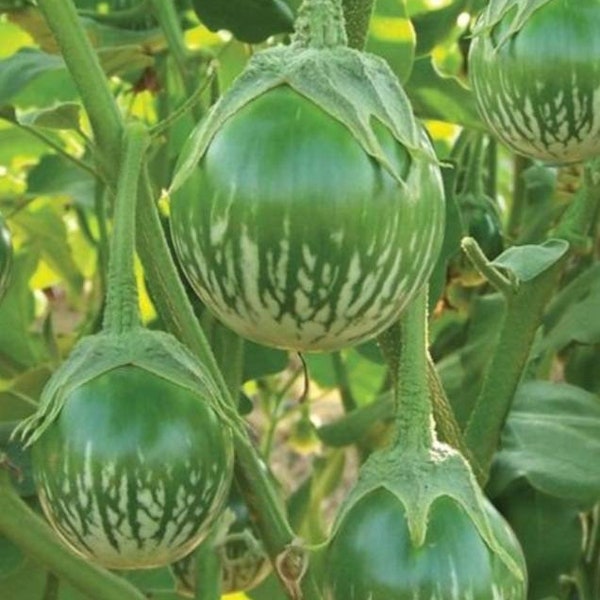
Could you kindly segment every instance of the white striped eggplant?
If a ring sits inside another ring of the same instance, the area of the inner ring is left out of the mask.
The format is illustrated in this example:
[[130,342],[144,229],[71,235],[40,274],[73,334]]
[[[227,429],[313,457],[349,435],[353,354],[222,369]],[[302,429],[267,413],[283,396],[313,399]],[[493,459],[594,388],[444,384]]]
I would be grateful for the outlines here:
[[[429,277],[443,238],[444,200],[439,168],[432,148],[395,76],[383,60],[342,46],[305,48],[299,40],[289,47],[279,47],[256,54],[240,78],[193,133],[182,153],[172,189],[171,221],[174,244],[181,267],[200,298],[221,321],[236,332],[262,344],[302,351],[332,350],[370,339],[391,324]],[[337,3],[328,1],[317,8],[334,11]],[[305,34],[308,26],[296,28]]]
[[42,411],[25,425],[25,433],[31,435],[33,475],[43,511],[60,538],[75,552],[106,567],[118,569],[141,569],[167,565],[188,553],[202,541],[225,505],[232,476],[233,454],[231,430],[214,401],[219,392],[196,359],[170,335],[138,329],[120,338],[103,334],[84,338],[50,381],[42,398]]
[[457,452],[440,443],[426,455],[385,450],[373,454],[362,468],[359,481],[340,511],[326,551],[324,562],[324,600],[526,600],[527,579],[524,557],[516,537],[502,517],[485,498],[479,489],[466,462]]
[[499,138],[516,153],[556,164],[584,161],[600,154],[600,14],[600,0],[492,0],[476,24],[469,56],[470,79],[482,117]]

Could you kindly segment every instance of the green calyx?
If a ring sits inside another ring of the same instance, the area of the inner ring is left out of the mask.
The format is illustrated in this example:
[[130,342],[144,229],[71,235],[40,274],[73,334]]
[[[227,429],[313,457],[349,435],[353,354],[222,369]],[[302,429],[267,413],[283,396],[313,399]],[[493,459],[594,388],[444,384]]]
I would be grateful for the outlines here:
[[506,30],[498,41],[498,49],[523,27],[532,14],[545,5],[556,0],[497,0],[488,4],[486,8],[481,14],[473,29],[473,36],[478,36],[491,30],[503,20],[508,14],[512,12],[512,17]]
[[227,120],[234,118],[241,109],[263,94],[279,86],[288,86],[302,96],[313,102],[333,118],[341,122],[356,139],[363,149],[394,177],[401,185],[405,185],[404,178],[387,155],[375,133],[373,123],[378,122],[387,128],[393,136],[413,158],[425,159],[437,165],[437,158],[414,115],[409,101],[400,84],[384,59],[342,46],[331,48],[317,48],[294,44],[286,47],[277,47],[258,53],[251,59],[243,73],[192,133],[181,152],[170,191],[179,189],[195,170],[215,135]]
[[[432,509],[439,500],[449,498],[465,513],[476,529],[490,552],[502,562],[516,581],[521,583],[521,589],[525,589],[526,575],[521,554],[517,546],[508,545],[504,536],[490,518],[488,502],[479,487],[468,463],[457,451],[444,444],[437,442],[427,451],[403,450],[400,445],[372,454],[363,467],[357,483],[341,507],[331,535],[333,540],[355,506],[371,494],[383,490],[389,492],[404,508],[406,522],[412,548],[425,550]],[[516,599],[522,596],[510,596]]]
[[124,366],[136,366],[186,389],[206,399],[219,416],[231,427],[237,427],[238,418],[229,407],[205,366],[196,359],[187,348],[171,335],[163,332],[146,330],[140,327],[123,334],[102,333],[84,338],[75,347],[68,358],[54,373],[43,390],[38,410],[30,417],[21,423],[12,435],[20,435],[30,445],[40,438],[57,417],[71,394],[80,387],[113,369]]
[[295,23],[295,35],[293,39],[293,45],[297,48],[333,48],[341,46],[347,46],[348,41],[345,29],[343,9],[341,0],[305,0],[299,9],[298,16]]

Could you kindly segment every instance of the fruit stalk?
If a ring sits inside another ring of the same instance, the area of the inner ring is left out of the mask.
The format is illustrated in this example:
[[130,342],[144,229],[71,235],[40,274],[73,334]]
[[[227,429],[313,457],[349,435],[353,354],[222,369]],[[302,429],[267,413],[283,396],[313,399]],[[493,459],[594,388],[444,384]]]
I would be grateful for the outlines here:
[[383,352],[390,364],[396,395],[396,441],[402,448],[418,451],[427,451],[433,444],[435,440],[433,425],[433,412],[430,394],[428,376],[427,325],[427,287],[425,286],[410,304],[401,318],[399,324],[392,327],[380,337]]
[[120,172],[117,187],[117,192],[114,204],[114,224],[110,249],[109,276],[106,311],[104,318],[104,330],[116,333],[123,333],[141,324],[138,300],[137,285],[134,270],[135,242],[135,226],[138,186],[144,154],[149,142],[146,127],[140,123],[131,123],[125,129]]
[[346,30],[348,38],[348,45],[353,48],[360,49],[364,48],[366,42],[370,20],[373,10],[375,4],[374,0],[343,0],[343,6],[346,24]]

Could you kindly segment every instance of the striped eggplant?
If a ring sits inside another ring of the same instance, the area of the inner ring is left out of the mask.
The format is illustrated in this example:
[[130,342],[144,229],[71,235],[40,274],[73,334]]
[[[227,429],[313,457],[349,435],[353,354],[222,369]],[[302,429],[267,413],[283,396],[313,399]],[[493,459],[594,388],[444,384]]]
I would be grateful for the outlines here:
[[[421,547],[415,546],[411,540],[402,503],[390,492],[381,488],[366,496],[351,509],[331,546],[327,563],[328,581],[325,598],[331,600],[525,600],[524,582],[517,579],[500,559],[485,543],[475,525],[459,504],[449,497],[439,498],[431,508],[426,539]],[[491,505],[486,505],[491,525],[500,533],[510,552],[520,555],[521,551],[513,534],[500,516]]]
[[482,117],[499,138],[516,153],[556,164],[584,161],[600,154],[600,14],[600,0],[491,0],[476,24],[469,56],[470,79]]
[[233,455],[230,430],[220,422],[210,404],[199,393],[144,368],[129,364],[110,369],[78,386],[68,393],[59,414],[48,426],[32,446],[33,472],[41,504],[46,516],[64,542],[79,554],[109,568],[128,569],[150,568],[168,564],[190,552],[206,535],[210,526],[225,504],[231,479]]
[[525,600],[527,585],[525,561],[517,539],[506,522],[481,492],[466,460],[454,449],[436,441],[429,449],[414,449],[405,439],[373,453],[361,468],[358,481],[340,508],[324,557],[324,600]]
[[8,286],[11,271],[12,267],[13,251],[10,233],[4,219],[0,212],[0,299],[2,298]]
[[199,297],[221,321],[239,334],[266,345],[306,351],[330,350],[354,344],[376,335],[395,320],[418,288],[426,282],[438,253],[443,231],[443,195],[439,169],[428,155],[432,150],[423,133],[420,138],[422,154],[410,154],[383,125],[374,122],[372,132],[403,179],[399,180],[363,149],[348,127],[291,87],[283,84],[255,98],[224,123],[212,139],[193,176],[173,198],[171,212],[173,238],[180,264]]

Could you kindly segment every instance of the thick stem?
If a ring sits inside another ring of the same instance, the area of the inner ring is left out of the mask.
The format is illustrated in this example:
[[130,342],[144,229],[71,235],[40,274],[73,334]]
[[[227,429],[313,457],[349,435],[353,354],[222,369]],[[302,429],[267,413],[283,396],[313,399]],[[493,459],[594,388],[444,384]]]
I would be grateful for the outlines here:
[[532,162],[530,159],[517,155],[514,157],[513,198],[508,221],[507,230],[508,234],[511,239],[518,239],[521,230],[523,215],[524,215],[527,201],[527,191],[524,176],[525,171],[531,166]]
[[125,580],[104,570],[77,556],[60,543],[51,528],[22,501],[11,486],[8,471],[0,465],[0,532],[31,557],[68,582],[92,600],[144,600],[145,596]]
[[433,413],[428,378],[427,307],[427,287],[425,286],[410,304],[401,318],[399,324],[394,326],[379,338],[380,344],[392,371],[396,396],[396,443],[407,449],[421,451],[430,449],[436,439],[433,427]]
[[100,168],[110,176],[116,174],[121,146],[122,124],[118,108],[108,86],[98,58],[81,25],[73,2],[62,0],[39,0],[38,4],[60,48],[67,67],[77,86],[90,121],[100,155]]
[[196,573],[196,584],[194,596],[195,600],[220,600],[221,596],[222,566],[220,556],[215,546],[215,537],[219,528],[215,528],[208,537],[196,550],[193,557],[195,561]]
[[371,17],[376,0],[343,0],[343,8],[345,17],[347,37],[349,46],[360,50],[364,48],[366,41]]
[[320,49],[327,48],[333,48],[347,45],[347,38],[341,0],[304,0],[299,9],[295,25],[296,32],[293,38],[293,44],[299,47]]
[[357,405],[351,389],[346,366],[340,352],[334,352],[331,355],[333,369],[336,377],[338,388],[341,398],[343,407],[345,412],[349,413],[356,409]]
[[114,224],[110,249],[109,274],[106,307],[103,328],[113,333],[122,333],[140,325],[141,321],[139,309],[137,286],[134,270],[135,244],[135,226],[138,185],[145,152],[149,142],[149,138],[146,127],[140,123],[131,123],[125,130],[120,172],[117,187],[117,192],[114,205]]
[[541,322],[544,309],[550,298],[560,276],[565,258],[549,269],[532,283],[522,283],[517,291],[507,296],[507,304],[500,335],[485,373],[483,384],[465,431],[465,440],[473,455],[480,477],[480,483],[484,484],[488,476],[493,456],[499,444],[500,435],[529,356],[536,332]]

